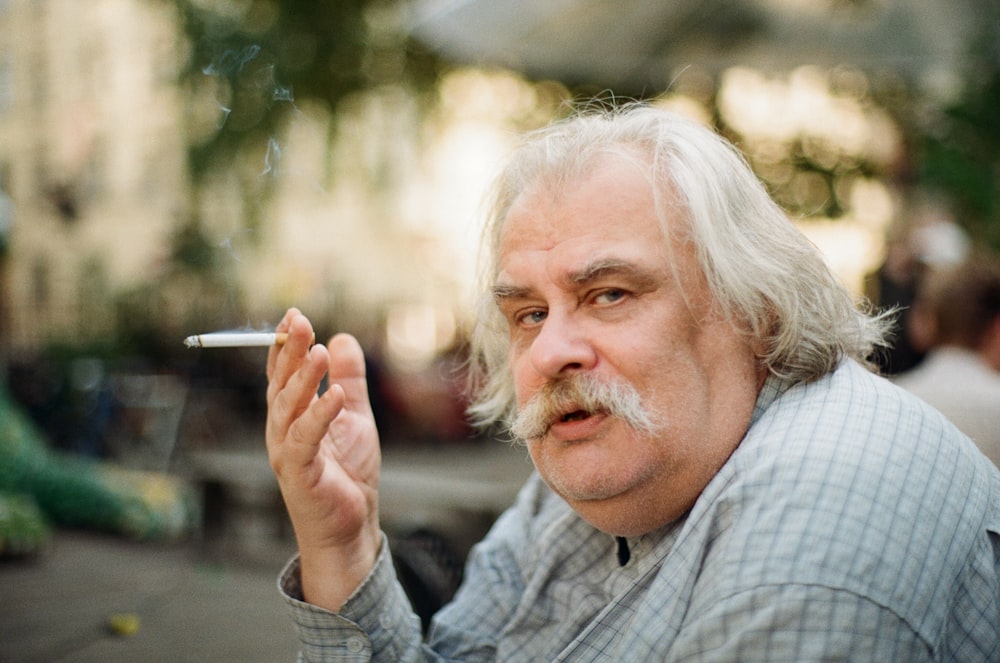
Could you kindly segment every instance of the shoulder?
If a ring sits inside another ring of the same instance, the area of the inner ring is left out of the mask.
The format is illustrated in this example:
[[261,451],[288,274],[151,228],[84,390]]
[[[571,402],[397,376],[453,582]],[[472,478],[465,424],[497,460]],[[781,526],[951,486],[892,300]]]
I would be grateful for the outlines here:
[[998,481],[996,469],[979,453],[974,444],[939,412],[882,377],[875,376],[853,362],[845,362],[837,371],[816,382],[794,386],[777,398],[755,422],[725,469],[732,486],[741,492],[750,491],[804,509],[833,509],[849,518],[851,514],[917,518],[917,504],[932,510],[920,512],[921,521],[950,507],[969,513],[985,512]]
[[970,570],[970,559],[979,555],[991,575],[990,582],[997,588],[996,563],[989,551],[995,538],[1000,496],[1000,473],[944,417],[901,389],[849,362],[821,381],[788,389],[761,414],[736,452],[703,495],[692,514],[711,524],[705,559],[719,581],[709,593],[730,595],[764,586],[798,584],[851,594],[893,612],[930,640],[945,622],[951,599]]
[[[773,462],[780,468],[794,469],[796,462],[812,465],[825,463],[857,470],[862,478],[875,476],[908,484],[924,479],[933,482],[940,474],[940,463],[955,465],[975,474],[983,471],[970,441],[939,412],[918,398],[881,377],[872,374],[853,362],[845,362],[836,371],[815,382],[791,387],[765,409],[748,433],[734,456],[736,471],[752,470],[759,462]],[[901,466],[911,471],[924,470],[923,477],[903,476],[895,471]],[[857,489],[857,476],[852,474],[852,487]]]
[[995,407],[1000,400],[1000,374],[987,365],[975,352],[966,349],[954,347],[941,347],[934,350],[915,368],[891,378],[894,383],[910,392],[918,395],[934,405],[936,399],[957,397],[963,399],[971,398],[978,404],[992,403]]
[[894,383],[923,400],[942,413],[961,430],[976,442],[982,451],[1000,467],[1000,373],[987,366],[975,353],[957,348],[941,348],[936,350],[918,367],[893,379]]

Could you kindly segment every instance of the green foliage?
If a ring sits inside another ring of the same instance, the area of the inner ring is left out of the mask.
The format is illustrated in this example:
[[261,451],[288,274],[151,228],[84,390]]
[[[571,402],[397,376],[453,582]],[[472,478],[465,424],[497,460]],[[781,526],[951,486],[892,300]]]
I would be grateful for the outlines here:
[[31,495],[0,492],[0,557],[17,557],[37,553],[47,545],[51,538],[51,526]]
[[201,273],[210,273],[216,266],[216,252],[200,223],[195,219],[191,219],[178,228],[172,238],[172,249],[171,260],[178,266],[191,271]]
[[182,340],[194,330],[222,329],[245,316],[244,293],[228,271],[217,265],[209,271],[194,270],[180,264],[155,280],[120,293],[115,302],[116,347],[119,353],[144,357],[161,366],[170,366],[177,369],[193,358],[191,351],[183,347]]
[[8,545],[11,552],[19,554],[32,551],[44,543],[49,533],[49,523],[122,534],[138,539],[176,538],[187,533],[196,521],[196,507],[186,485],[174,477],[125,470],[106,463],[52,451],[43,435],[0,386],[0,498],[0,555]]
[[966,75],[964,93],[923,127],[918,141],[917,170],[918,185],[944,193],[955,205],[958,220],[978,242],[1000,249],[1000,111],[1000,8],[993,7],[993,20],[984,20],[985,33],[973,48],[970,68]]
[[180,77],[183,88],[188,91],[193,125],[199,124],[195,116],[206,113],[205,105],[209,105],[207,126],[193,127],[190,149],[190,169],[196,186],[222,171],[238,175],[250,220],[258,202],[273,189],[273,176],[279,167],[281,131],[305,102],[335,114],[341,101],[355,93],[384,84],[403,85],[415,89],[427,88],[438,72],[435,59],[409,41],[400,24],[400,5],[395,0],[264,0],[173,0],[178,6],[190,55]]

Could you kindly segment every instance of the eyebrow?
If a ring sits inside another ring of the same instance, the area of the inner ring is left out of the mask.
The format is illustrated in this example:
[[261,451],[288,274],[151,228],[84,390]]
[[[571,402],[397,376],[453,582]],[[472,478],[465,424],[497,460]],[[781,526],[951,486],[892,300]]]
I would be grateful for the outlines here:
[[529,288],[521,287],[512,285],[498,284],[491,288],[494,301],[498,302],[504,300],[524,298],[528,297],[531,292]]
[[[620,275],[628,278],[639,287],[652,287],[656,280],[655,274],[650,271],[634,263],[616,258],[607,258],[593,261],[580,269],[569,273],[566,277],[566,281],[576,286],[585,285],[609,276]],[[524,298],[530,297],[532,290],[526,287],[506,284],[495,284],[491,290],[495,301]]]
[[593,261],[582,268],[569,274],[567,280],[575,285],[583,285],[609,276],[618,275],[626,276],[632,279],[638,278],[644,282],[653,280],[653,276],[646,270],[632,262],[614,258],[607,258]]

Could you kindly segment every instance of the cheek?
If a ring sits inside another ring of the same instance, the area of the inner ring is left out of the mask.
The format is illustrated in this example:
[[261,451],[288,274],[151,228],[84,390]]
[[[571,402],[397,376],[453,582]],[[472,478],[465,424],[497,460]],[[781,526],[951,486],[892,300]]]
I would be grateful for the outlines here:
[[645,398],[660,392],[659,384],[676,374],[680,367],[678,345],[669,341],[661,329],[643,328],[619,335],[605,343],[597,350],[602,360],[604,371],[626,380],[641,392]]
[[532,397],[541,385],[541,376],[533,370],[528,359],[512,350],[509,355],[509,363],[514,390],[516,403],[519,408]]

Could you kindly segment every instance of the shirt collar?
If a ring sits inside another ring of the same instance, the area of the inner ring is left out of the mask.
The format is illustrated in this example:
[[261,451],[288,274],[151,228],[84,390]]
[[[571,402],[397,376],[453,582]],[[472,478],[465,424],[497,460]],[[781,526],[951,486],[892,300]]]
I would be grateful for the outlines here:
[[793,385],[792,381],[777,376],[769,373],[757,397],[749,424],[748,429],[754,425],[766,409],[779,397]]

